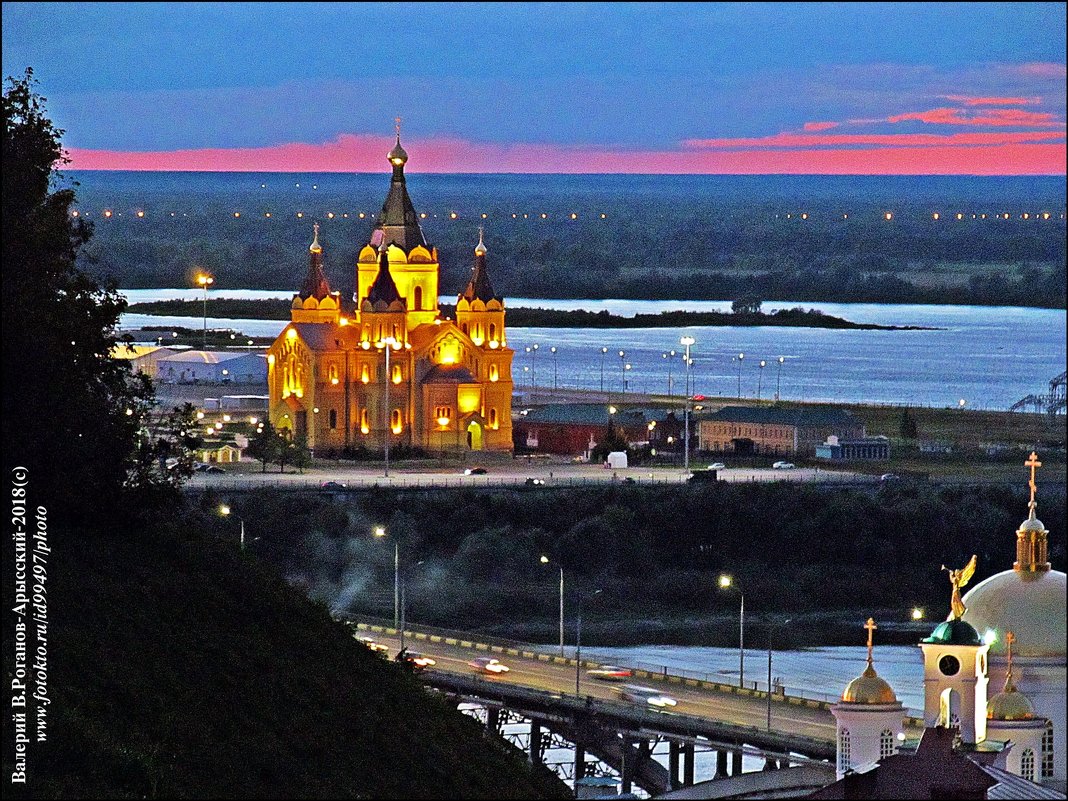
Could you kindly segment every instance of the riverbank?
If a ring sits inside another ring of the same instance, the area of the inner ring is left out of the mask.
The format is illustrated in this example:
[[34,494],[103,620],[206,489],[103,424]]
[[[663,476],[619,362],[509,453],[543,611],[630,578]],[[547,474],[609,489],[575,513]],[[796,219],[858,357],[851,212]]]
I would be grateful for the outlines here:
[[[738,313],[675,310],[656,313],[639,313],[632,316],[617,315],[604,310],[597,311],[515,307],[508,307],[508,324],[517,328],[567,328],[598,329],[625,328],[629,329],[698,326],[739,326],[744,327],[775,326],[834,329],[839,330],[940,330],[932,327],[908,325],[902,326],[855,322],[816,310],[803,308],[779,309],[771,313],[754,312]],[[175,299],[133,303],[127,312],[165,317],[187,317],[205,314],[213,318],[241,318],[284,321],[290,319],[291,305],[288,301],[269,299],[219,299],[204,301]],[[440,305],[441,314],[446,317],[455,317],[455,306]]]

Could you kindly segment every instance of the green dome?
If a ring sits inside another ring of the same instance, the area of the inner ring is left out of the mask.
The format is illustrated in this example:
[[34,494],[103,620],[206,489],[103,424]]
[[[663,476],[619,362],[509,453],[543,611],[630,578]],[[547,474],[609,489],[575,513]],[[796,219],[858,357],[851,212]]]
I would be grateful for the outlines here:
[[983,641],[974,627],[960,619],[942,622],[936,627],[930,636],[921,642],[925,643],[956,645],[982,645]]

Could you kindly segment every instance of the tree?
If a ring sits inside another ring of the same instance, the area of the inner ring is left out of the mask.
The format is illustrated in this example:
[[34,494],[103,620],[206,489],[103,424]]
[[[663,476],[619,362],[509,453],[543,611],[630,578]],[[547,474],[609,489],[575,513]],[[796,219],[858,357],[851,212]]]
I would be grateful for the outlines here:
[[753,295],[744,295],[732,302],[732,312],[736,314],[757,314],[761,312],[763,300]]
[[918,428],[915,420],[906,408],[902,410],[902,413],[899,426],[899,432],[902,439],[909,440],[915,440],[918,435]]
[[257,432],[250,438],[247,450],[248,454],[261,462],[262,472],[266,473],[267,465],[273,463],[277,458],[281,443],[280,436],[269,420],[264,420],[262,426],[258,427]]
[[34,505],[46,506],[53,529],[75,521],[83,529],[114,527],[119,518],[143,512],[144,504],[128,496],[143,487],[138,466],[138,435],[153,398],[151,383],[130,373],[127,361],[111,358],[120,341],[116,325],[127,304],[112,283],[105,287],[77,266],[80,251],[92,234],[91,226],[71,212],[76,193],[55,168],[67,163],[60,142],[62,134],[45,114],[45,99],[37,94],[32,69],[19,78],[8,78],[3,97],[2,197],[3,343],[3,432],[6,475],[16,466],[27,468]]
[[591,463],[603,462],[609,453],[619,451],[626,452],[630,456],[630,448],[622,428],[610,421],[604,433],[591,453]]
[[303,474],[305,468],[311,465],[312,455],[307,443],[307,437],[303,434],[299,434],[292,442],[292,447],[290,453],[290,462]]

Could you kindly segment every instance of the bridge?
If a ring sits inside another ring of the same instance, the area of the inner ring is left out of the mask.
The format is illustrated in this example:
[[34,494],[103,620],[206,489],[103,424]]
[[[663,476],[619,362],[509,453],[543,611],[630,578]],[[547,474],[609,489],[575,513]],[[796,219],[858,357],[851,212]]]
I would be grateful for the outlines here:
[[[421,674],[421,679],[459,705],[473,705],[488,731],[523,749],[531,761],[554,766],[564,778],[578,780],[599,769],[586,759],[588,754],[620,776],[623,793],[636,786],[653,795],[694,784],[696,752],[715,752],[717,778],[742,775],[743,756],[762,757],[765,770],[805,765],[825,769],[833,782],[833,766],[826,763],[835,756],[835,723],[827,701],[796,697],[773,687],[770,692],[666,673],[634,669],[628,682],[655,687],[679,702],[668,711],[620,700],[619,683],[600,681],[586,675],[598,663],[556,655],[536,646],[487,640],[469,633],[425,629],[406,625],[402,630],[339,613],[357,632],[389,646],[393,655],[403,647],[434,657],[437,665]],[[474,673],[469,663],[478,656],[495,656],[511,668],[507,673],[491,676]],[[544,756],[550,748],[573,751],[573,761],[549,763]],[[910,736],[919,736],[923,722],[910,717],[906,721]],[[667,744],[667,767],[654,758],[654,750]]]
[[1068,370],[1049,380],[1049,392],[1045,394],[1029,394],[1012,405],[1009,410],[1015,412],[1031,407],[1036,413],[1045,412],[1049,417],[1054,417],[1059,413],[1064,412],[1066,407],[1066,380],[1068,380]]

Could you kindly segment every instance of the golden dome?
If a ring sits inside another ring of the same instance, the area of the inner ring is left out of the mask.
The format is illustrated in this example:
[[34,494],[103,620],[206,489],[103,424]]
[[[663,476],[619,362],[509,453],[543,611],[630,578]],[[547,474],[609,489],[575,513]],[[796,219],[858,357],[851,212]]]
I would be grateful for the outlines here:
[[996,656],[1005,654],[1005,633],[1010,630],[1016,633],[1020,644],[1015,650],[1016,655],[1024,657],[1066,657],[1066,647],[1066,574],[1060,571],[1030,572],[1008,570],[988,578],[971,589],[963,598],[967,610],[963,618],[983,636],[991,630],[995,637],[990,649],[991,654]]
[[1034,709],[1028,698],[1014,687],[1010,687],[994,696],[988,703],[987,712],[987,719],[1008,721],[1019,720],[1028,720],[1034,718]]
[[391,149],[387,155],[388,160],[395,166],[400,166],[406,163],[408,159],[408,155],[401,145],[399,136],[399,132],[398,134],[395,146]]
[[848,684],[842,696],[842,701],[847,703],[866,704],[893,704],[898,702],[893,690],[887,682],[877,675],[872,665],[870,663],[861,676],[857,677]]

